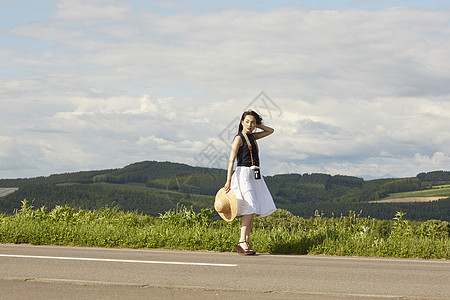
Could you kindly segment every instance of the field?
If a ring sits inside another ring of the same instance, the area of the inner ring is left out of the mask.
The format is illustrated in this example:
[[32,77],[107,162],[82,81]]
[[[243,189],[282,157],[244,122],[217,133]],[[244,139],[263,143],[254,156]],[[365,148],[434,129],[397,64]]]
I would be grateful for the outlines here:
[[0,188],[0,197],[4,197],[16,191],[17,190],[19,189],[17,188]]
[[177,191],[167,189],[163,189],[148,187],[145,184],[137,183],[119,184],[109,183],[94,183],[93,186],[98,185],[108,189],[115,190],[133,191],[140,192],[146,192],[152,195],[152,197],[157,197],[167,199],[167,201],[171,203],[172,208],[176,208],[177,203],[182,203],[187,206],[191,205],[194,206],[207,207],[211,206],[214,200],[213,196],[204,195],[200,195],[192,193],[184,193]]
[[387,199],[376,201],[370,201],[370,203],[405,203],[424,202],[430,202],[437,201],[439,200],[449,198],[447,197],[405,197],[403,198],[395,198]]
[[413,202],[429,202],[447,198],[450,197],[450,185],[438,185],[434,186],[430,189],[418,191],[407,192],[399,193],[395,193],[391,194],[387,197],[377,201],[371,201],[371,203],[390,203]]

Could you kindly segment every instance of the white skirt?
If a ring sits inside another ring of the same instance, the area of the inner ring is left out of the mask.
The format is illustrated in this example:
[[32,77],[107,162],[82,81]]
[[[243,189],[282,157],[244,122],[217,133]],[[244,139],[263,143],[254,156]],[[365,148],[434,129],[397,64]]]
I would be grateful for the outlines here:
[[238,205],[238,216],[253,214],[256,214],[264,217],[269,215],[275,211],[276,209],[273,199],[267,187],[263,177],[257,180],[254,177],[254,171],[249,168],[251,167],[238,166],[232,176],[231,184],[231,188],[234,192],[236,196]]

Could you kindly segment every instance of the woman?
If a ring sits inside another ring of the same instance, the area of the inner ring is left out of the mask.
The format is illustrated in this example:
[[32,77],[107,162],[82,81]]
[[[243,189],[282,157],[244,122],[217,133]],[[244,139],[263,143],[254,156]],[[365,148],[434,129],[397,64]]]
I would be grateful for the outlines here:
[[[255,112],[251,110],[243,112],[239,126],[238,132],[233,141],[229,160],[227,176],[227,181],[224,187],[226,194],[232,189],[235,194],[238,204],[238,215],[242,215],[241,235],[237,248],[239,254],[252,255],[257,253],[249,247],[249,237],[253,222],[254,215],[267,216],[274,212],[276,208],[271,195],[266,185],[264,180],[259,174],[259,161],[258,148],[256,140],[267,136],[273,133],[275,130],[262,124],[262,118]],[[234,160],[237,159],[237,166],[233,175]],[[253,133],[257,128],[263,130]]]

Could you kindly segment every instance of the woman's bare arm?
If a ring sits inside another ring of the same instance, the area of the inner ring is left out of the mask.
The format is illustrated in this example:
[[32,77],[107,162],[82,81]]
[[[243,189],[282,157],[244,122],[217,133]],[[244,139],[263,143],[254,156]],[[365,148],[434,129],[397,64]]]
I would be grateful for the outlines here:
[[274,129],[268,126],[260,124],[261,125],[256,125],[256,127],[264,131],[257,132],[253,134],[255,138],[255,139],[259,139],[267,136],[273,133],[274,131]]
[[226,183],[224,187],[226,192],[230,191],[231,181],[232,173],[233,175],[234,162],[236,158],[239,147],[242,146],[242,140],[240,136],[236,136],[234,140],[233,141],[229,159],[227,175],[227,179]]

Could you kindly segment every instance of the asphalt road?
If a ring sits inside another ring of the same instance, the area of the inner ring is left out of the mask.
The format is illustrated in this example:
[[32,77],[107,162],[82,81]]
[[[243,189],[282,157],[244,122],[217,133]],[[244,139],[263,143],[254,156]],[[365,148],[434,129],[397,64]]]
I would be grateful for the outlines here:
[[240,256],[234,253],[221,253],[155,250],[117,249],[0,244],[0,299],[172,299],[228,299],[235,298],[260,299],[450,299],[450,261],[442,260],[393,259],[317,256],[259,255],[250,257]]

